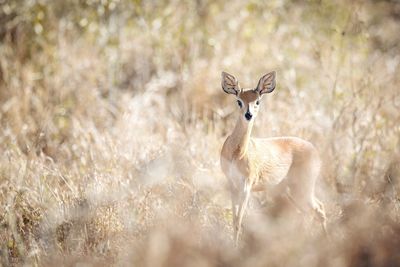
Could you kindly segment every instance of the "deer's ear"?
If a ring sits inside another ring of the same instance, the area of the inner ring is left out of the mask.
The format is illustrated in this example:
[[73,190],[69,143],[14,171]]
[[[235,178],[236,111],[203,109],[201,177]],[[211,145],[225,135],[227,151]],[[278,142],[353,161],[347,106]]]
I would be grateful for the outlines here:
[[273,71],[261,77],[261,79],[260,79],[256,89],[254,90],[256,91],[261,95],[266,93],[270,93],[275,89],[276,83],[275,81],[276,73],[277,72]]
[[238,95],[240,91],[240,90],[237,79],[232,75],[225,72],[222,72],[221,77],[222,78],[221,82],[222,88],[226,93],[231,94]]

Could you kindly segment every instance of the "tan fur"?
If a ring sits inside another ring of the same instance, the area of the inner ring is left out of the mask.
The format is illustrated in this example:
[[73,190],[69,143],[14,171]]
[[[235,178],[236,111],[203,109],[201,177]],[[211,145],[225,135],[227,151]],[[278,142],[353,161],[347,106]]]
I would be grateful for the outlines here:
[[259,94],[256,92],[252,90],[244,90],[246,91],[242,91],[239,95],[240,98],[246,103],[254,102],[255,101],[259,98]]
[[[236,243],[238,242],[242,220],[248,203],[251,191],[264,190],[272,185],[285,184],[290,191],[290,197],[302,210],[312,208],[316,212],[325,230],[325,212],[322,204],[314,195],[315,182],[318,177],[320,168],[320,160],[316,149],[312,144],[302,139],[294,137],[252,138],[251,133],[258,108],[255,102],[260,101],[262,96],[257,89],[242,90],[238,91],[237,98],[243,105],[235,127],[232,134],[228,136],[222,148],[221,155],[221,167],[228,180],[232,201],[233,222],[235,233]],[[254,117],[249,122],[245,117],[246,112],[251,112]],[[275,87],[275,72],[272,79],[267,81]],[[229,75],[230,79],[235,76]],[[260,80],[259,85],[264,77]]]

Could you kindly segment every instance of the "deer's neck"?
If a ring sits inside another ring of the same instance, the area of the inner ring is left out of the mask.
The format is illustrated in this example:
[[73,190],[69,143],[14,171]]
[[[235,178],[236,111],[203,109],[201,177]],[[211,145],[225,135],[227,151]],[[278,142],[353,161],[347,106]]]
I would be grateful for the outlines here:
[[233,150],[233,157],[235,157],[239,159],[243,158],[246,154],[247,152],[250,140],[252,128],[253,128],[253,121],[247,122],[245,122],[242,118],[238,118],[238,120],[235,127],[233,132],[231,135],[231,143]]

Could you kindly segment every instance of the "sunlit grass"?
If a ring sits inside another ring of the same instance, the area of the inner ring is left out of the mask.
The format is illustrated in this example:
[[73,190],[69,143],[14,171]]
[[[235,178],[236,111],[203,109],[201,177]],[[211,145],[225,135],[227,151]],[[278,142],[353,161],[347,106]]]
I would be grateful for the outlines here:
[[[399,68],[399,3],[387,1],[266,1],[199,1],[195,2],[107,1],[0,1],[0,217],[0,249],[1,265],[53,265],[59,261],[69,265],[84,263],[93,265],[180,266],[393,266],[400,264],[398,251],[400,237],[399,186],[400,87]],[[291,135],[308,139],[317,146],[323,159],[323,170],[317,185],[317,194],[327,208],[329,239],[325,237],[307,215],[286,213],[270,194],[257,194],[246,220],[243,245],[234,249],[232,238],[230,200],[219,164],[220,148],[236,121],[235,102],[224,94],[220,86],[220,73],[224,70],[236,75],[243,87],[254,87],[262,73],[277,70],[277,89],[266,97],[255,125],[254,136],[261,137]]]

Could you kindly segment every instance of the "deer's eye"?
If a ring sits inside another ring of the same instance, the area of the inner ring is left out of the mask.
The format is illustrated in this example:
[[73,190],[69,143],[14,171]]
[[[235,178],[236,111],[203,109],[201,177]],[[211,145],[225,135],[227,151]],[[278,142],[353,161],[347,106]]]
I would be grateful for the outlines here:
[[256,105],[259,105],[260,103],[258,99],[256,102]]
[[237,100],[238,105],[241,109],[242,107],[242,102],[239,100]]

